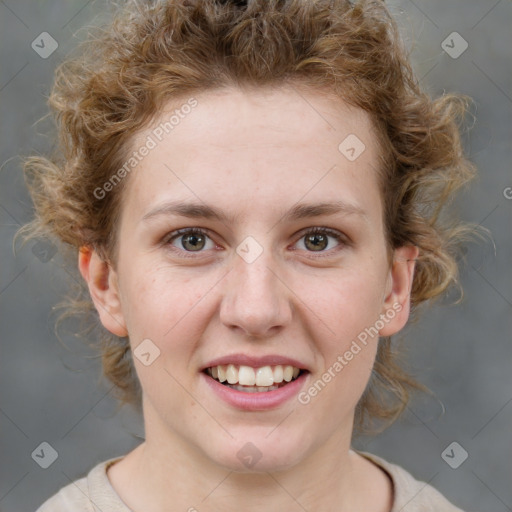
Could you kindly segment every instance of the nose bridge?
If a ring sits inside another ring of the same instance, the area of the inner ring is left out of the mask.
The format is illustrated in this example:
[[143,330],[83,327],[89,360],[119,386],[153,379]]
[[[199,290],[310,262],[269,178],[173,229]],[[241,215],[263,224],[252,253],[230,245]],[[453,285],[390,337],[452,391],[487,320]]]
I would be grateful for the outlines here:
[[240,244],[233,259],[233,270],[229,274],[226,291],[221,308],[221,320],[230,327],[238,327],[248,334],[255,336],[265,335],[270,329],[286,325],[291,320],[291,312],[287,290],[276,276],[278,269],[278,264],[270,250],[259,250],[260,254],[256,255],[256,248],[249,239],[246,245]]

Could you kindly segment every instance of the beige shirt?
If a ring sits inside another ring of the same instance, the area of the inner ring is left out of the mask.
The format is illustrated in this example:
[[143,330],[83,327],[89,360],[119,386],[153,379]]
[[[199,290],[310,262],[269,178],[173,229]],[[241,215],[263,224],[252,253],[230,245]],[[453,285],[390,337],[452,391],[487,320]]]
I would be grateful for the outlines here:
[[[87,476],[72,483],[63,488],[43,504],[36,512],[132,512],[123,502],[112,486],[107,476],[107,470],[109,466],[122,459],[122,457],[117,457],[103,462],[95,466]],[[391,512],[463,512],[462,510],[454,506],[432,487],[424,482],[416,480],[404,469],[381,458],[374,455],[362,452],[358,452],[381,468],[390,475],[394,490],[394,499]]]

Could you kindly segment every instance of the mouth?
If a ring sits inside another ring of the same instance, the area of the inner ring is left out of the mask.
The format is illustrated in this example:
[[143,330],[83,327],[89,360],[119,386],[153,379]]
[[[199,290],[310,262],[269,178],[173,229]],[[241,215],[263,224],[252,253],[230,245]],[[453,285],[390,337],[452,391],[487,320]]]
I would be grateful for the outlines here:
[[246,393],[264,393],[282,389],[308,371],[289,365],[276,365],[272,366],[268,365],[256,368],[244,365],[229,364],[225,365],[219,365],[206,368],[203,371],[207,376],[229,388]]

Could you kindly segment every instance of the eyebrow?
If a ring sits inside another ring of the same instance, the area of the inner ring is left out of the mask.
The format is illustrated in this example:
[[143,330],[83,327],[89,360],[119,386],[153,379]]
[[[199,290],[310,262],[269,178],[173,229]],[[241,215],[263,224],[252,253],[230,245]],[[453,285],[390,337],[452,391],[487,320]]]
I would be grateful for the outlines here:
[[[229,216],[217,208],[203,203],[186,203],[177,201],[163,203],[145,214],[142,218],[143,223],[156,217],[177,215],[189,218],[196,218],[216,220],[228,223],[234,223],[237,217]],[[280,221],[297,221],[302,219],[322,216],[339,214],[348,215],[355,215],[367,218],[366,212],[360,206],[340,201],[326,202],[314,204],[297,204],[284,214]]]

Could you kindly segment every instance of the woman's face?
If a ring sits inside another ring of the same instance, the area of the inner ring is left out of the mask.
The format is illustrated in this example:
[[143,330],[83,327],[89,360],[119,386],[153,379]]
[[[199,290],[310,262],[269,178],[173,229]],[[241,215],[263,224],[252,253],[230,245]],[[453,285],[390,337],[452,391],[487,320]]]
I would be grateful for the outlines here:
[[[110,270],[108,290],[98,308],[104,325],[115,333],[127,328],[143,393],[147,442],[170,443],[207,462],[238,470],[289,468],[317,452],[350,440],[354,410],[369,379],[380,335],[390,335],[405,325],[413,264],[404,260],[415,255],[413,248],[401,248],[397,264],[388,264],[382,215],[383,205],[377,181],[378,148],[368,115],[319,93],[284,89],[246,92],[236,89],[197,94],[191,109],[173,103],[152,126],[139,134],[132,150],[151,145],[131,172],[124,195],[118,234],[119,256],[115,272]],[[176,108],[180,111],[179,121],[164,126]]]

